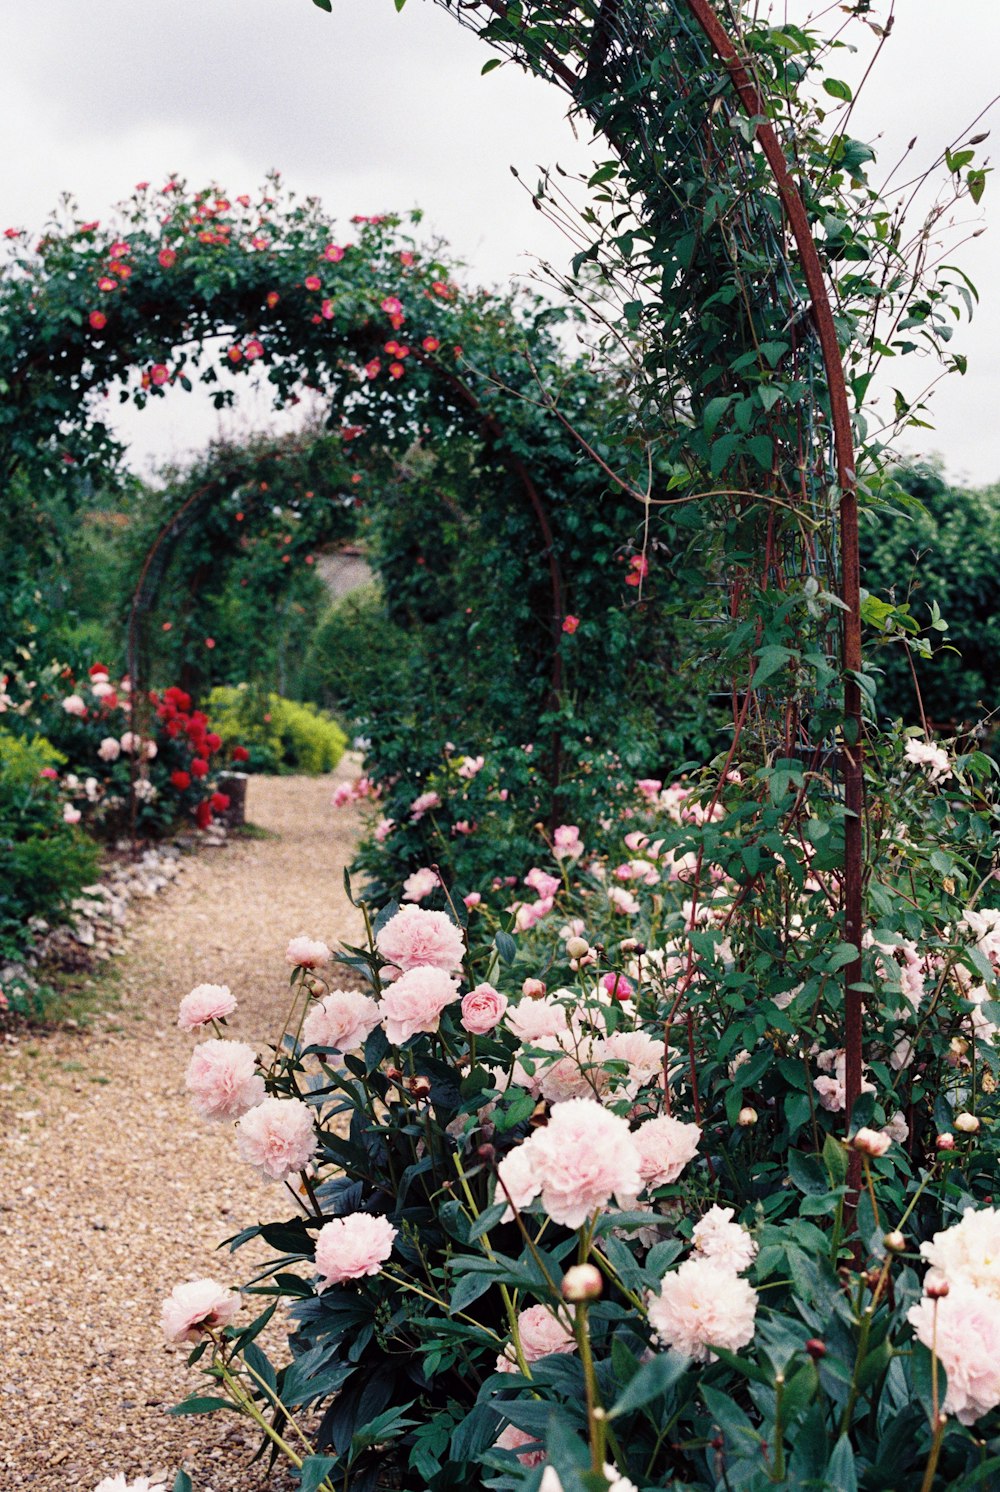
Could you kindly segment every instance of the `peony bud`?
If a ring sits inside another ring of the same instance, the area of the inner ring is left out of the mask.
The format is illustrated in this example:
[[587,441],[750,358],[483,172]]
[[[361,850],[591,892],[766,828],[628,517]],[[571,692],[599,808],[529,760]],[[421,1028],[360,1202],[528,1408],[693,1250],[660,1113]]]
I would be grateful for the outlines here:
[[946,1279],[940,1278],[933,1280],[926,1280],[924,1289],[928,1298],[935,1301],[946,1297],[950,1291],[950,1286]]
[[906,1247],[906,1240],[904,1235],[899,1229],[888,1232],[884,1237],[883,1241],[885,1248],[891,1252],[900,1253],[904,1251]]
[[583,1264],[569,1267],[564,1277],[561,1288],[562,1295],[565,1300],[572,1303],[588,1302],[600,1298],[603,1288],[603,1281],[599,1270],[591,1264]]
[[945,1132],[938,1135],[936,1139],[936,1149],[940,1152],[946,1152],[954,1150],[956,1142],[953,1134]]
[[758,1121],[758,1112],[752,1106],[745,1106],[739,1112],[737,1118],[737,1123],[739,1127],[753,1127]]
[[430,1079],[425,1076],[416,1076],[409,1079],[408,1086],[409,1090],[414,1097],[419,1100],[429,1098],[431,1091],[431,1084]]
[[589,953],[589,944],[587,940],[578,936],[571,936],[566,943],[566,950],[568,955],[572,958],[578,959]]
[[496,1153],[495,1148],[492,1144],[484,1143],[477,1147],[476,1154],[479,1160],[488,1165],[493,1163]]
[[980,1130],[981,1122],[977,1116],[968,1112],[962,1112],[956,1116],[954,1122],[956,1130],[964,1134],[976,1134]]
[[389,1082],[397,1084],[401,1081],[403,1075],[400,1069],[395,1066],[391,1066],[386,1069],[386,1077]]
[[805,1349],[808,1354],[814,1361],[818,1361],[825,1357],[827,1350],[825,1344],[821,1339],[815,1338],[809,1338],[805,1344]]
[[326,986],[322,981],[314,977],[309,977],[305,982],[307,990],[310,996],[317,998],[322,997],[326,991]]
[[884,1155],[891,1145],[891,1138],[883,1132],[866,1127],[860,1127],[850,1142],[854,1150],[871,1157],[878,1157]]
[[546,991],[546,986],[543,980],[535,978],[526,978],[522,985],[522,995],[531,999],[537,999],[543,997]]

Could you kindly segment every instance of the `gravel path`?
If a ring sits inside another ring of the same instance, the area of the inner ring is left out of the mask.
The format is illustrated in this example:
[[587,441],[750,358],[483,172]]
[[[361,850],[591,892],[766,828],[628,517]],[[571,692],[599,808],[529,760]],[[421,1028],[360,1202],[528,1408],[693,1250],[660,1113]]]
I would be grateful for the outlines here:
[[[360,935],[341,880],[359,826],[354,810],[330,808],[331,778],[251,779],[247,818],[278,836],[210,849],[189,861],[178,883],[142,912],[119,968],[123,1007],[84,1032],[62,1031],[30,1042],[0,1059],[0,1487],[6,1492],[89,1492],[100,1479],[121,1470],[132,1476],[187,1467],[198,1492],[239,1492],[284,1486],[284,1477],[248,1465],[256,1441],[247,1422],[227,1413],[207,1419],[167,1416],[166,1409],[205,1381],[185,1365],[186,1351],[165,1347],[158,1329],[159,1302],[176,1281],[208,1274],[234,1285],[251,1273],[252,1245],[234,1256],[214,1253],[219,1242],[242,1226],[282,1213],[280,1198],[237,1161],[231,1128],[198,1120],[184,1094],[183,1077],[193,1039],[176,1030],[177,999],[198,982],[228,983],[241,1003],[229,1033],[256,1046],[273,1034],[285,1011],[288,972],[282,958],[288,937],[304,932],[331,942]],[[357,764],[345,758],[337,776],[352,776]]]

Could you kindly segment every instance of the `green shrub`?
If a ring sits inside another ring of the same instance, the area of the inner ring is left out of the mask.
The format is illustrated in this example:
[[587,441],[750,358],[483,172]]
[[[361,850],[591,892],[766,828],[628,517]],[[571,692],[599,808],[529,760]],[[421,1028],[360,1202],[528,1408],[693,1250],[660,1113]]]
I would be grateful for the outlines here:
[[298,702],[245,685],[234,687],[223,686],[212,689],[207,702],[207,709],[226,750],[239,743],[249,751],[248,770],[264,772],[292,771],[315,774],[331,771],[338,763],[347,744],[347,736],[335,720],[312,704]]
[[22,738],[0,731],[0,945],[0,955],[14,958],[31,943],[30,919],[39,917],[58,922],[82,887],[94,879],[97,871],[98,848],[63,820],[62,802],[56,784],[42,773],[55,768],[65,760],[44,737]]

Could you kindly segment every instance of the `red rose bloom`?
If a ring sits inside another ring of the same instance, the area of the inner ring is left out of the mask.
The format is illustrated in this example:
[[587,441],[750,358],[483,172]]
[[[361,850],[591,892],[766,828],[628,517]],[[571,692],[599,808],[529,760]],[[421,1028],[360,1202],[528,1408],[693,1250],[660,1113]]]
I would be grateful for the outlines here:
[[193,777],[200,779],[206,777],[209,771],[209,766],[208,761],[197,757],[191,761],[191,773]]
[[249,758],[249,751],[243,745],[238,745],[233,748],[232,757],[235,762],[246,762]]
[[191,777],[186,771],[180,770],[176,770],[171,773],[170,780],[174,787],[179,791],[184,791],[190,787],[191,783]]
[[230,799],[228,795],[220,792],[213,793],[209,799],[210,807],[214,813],[221,813],[228,809],[230,805]]
[[197,826],[201,829],[207,829],[211,822],[212,816],[212,812],[210,804],[206,799],[198,804],[195,813],[195,818]]
[[205,744],[210,752],[218,750],[222,744],[222,739],[216,732],[208,732],[205,737]]

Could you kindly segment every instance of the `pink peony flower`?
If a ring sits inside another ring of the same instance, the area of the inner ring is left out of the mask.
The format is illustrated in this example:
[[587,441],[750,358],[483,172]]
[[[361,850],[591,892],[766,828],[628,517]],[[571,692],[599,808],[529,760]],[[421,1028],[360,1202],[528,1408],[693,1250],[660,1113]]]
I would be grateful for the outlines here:
[[228,986],[222,985],[203,984],[196,987],[180,1001],[178,1025],[182,1030],[191,1031],[210,1024],[214,1020],[222,1020],[237,1009],[237,1003]]
[[702,1135],[698,1125],[681,1122],[668,1115],[661,1115],[640,1125],[632,1137],[639,1155],[642,1184],[648,1191],[676,1181],[686,1166],[695,1156]]
[[487,983],[483,983],[464,996],[461,1006],[462,1013],[461,1024],[465,1030],[476,1035],[486,1034],[496,1026],[502,1017],[508,1005],[507,997]]
[[539,898],[535,903],[524,903],[517,907],[515,918],[515,926],[517,931],[526,931],[535,926],[551,912],[553,905],[553,897]]
[[[538,1443],[536,1438],[509,1423],[494,1444],[496,1448],[516,1453],[518,1461],[525,1467],[534,1467],[542,1464],[545,1457],[545,1451]],[[537,1447],[526,1451],[521,1448],[526,1446]]]
[[608,899],[614,910],[623,915],[636,915],[640,909],[640,904],[633,894],[620,886],[612,886],[607,891]]
[[566,1008],[553,996],[545,997],[543,985],[539,998],[524,998],[507,1011],[506,1024],[522,1044],[532,1044],[542,1037],[558,1036],[569,1028],[569,1020]]
[[377,842],[382,843],[392,832],[395,827],[395,821],[390,818],[383,816],[379,821],[374,831],[374,837]]
[[197,1342],[207,1329],[221,1329],[230,1324],[240,1309],[241,1302],[239,1295],[219,1285],[211,1279],[205,1278],[176,1285],[161,1306],[161,1323],[165,1339],[171,1343]]
[[98,755],[100,759],[106,762],[113,762],[118,759],[121,749],[119,741],[113,737],[107,737],[102,740],[98,748]]
[[355,990],[334,990],[311,1009],[304,1022],[302,1030],[302,1046],[332,1047],[342,1052],[353,1051],[363,1046],[368,1037],[381,1020],[378,1004],[371,997]]
[[524,878],[525,884],[535,891],[540,899],[548,899],[551,906],[551,899],[563,888],[560,878],[548,874],[537,867],[533,867]]
[[636,781],[636,787],[639,793],[649,802],[655,802],[662,787],[662,782],[657,779],[641,779]]
[[465,756],[457,770],[459,776],[470,781],[485,765],[485,757],[480,755],[475,757]]
[[636,991],[630,981],[625,975],[610,972],[601,977],[601,986],[612,999],[623,1001],[630,1000]]
[[950,760],[946,751],[940,746],[911,737],[905,742],[904,755],[907,762],[925,770],[929,781],[933,786],[953,776]]
[[342,783],[337,786],[333,792],[331,801],[333,807],[338,808],[342,807],[354,800],[354,792],[353,785],[346,783]]
[[920,1252],[933,1269],[927,1278],[933,1282],[946,1281],[949,1285],[964,1284],[973,1286],[1000,1302],[1000,1207],[966,1207],[960,1221],[949,1228],[935,1233],[930,1241],[922,1243]]
[[313,1158],[317,1146],[312,1110],[298,1098],[268,1097],[242,1116],[237,1125],[237,1144],[240,1157],[259,1170],[264,1177],[280,1181],[304,1169]]
[[577,859],[583,854],[584,846],[577,825],[560,825],[555,828],[553,836],[553,856],[558,859]]
[[289,941],[285,956],[286,962],[296,967],[313,968],[321,968],[328,964],[332,956],[330,948],[322,941],[312,939],[305,935],[301,935]]
[[334,1220],[324,1225],[317,1235],[315,1253],[317,1273],[322,1277],[316,1293],[341,1282],[379,1274],[382,1266],[390,1256],[397,1231],[385,1217],[358,1212]]
[[463,903],[470,910],[480,905],[482,901],[482,897],[480,893],[476,892],[472,892],[463,897]]
[[540,1193],[543,1208],[556,1223],[578,1229],[595,1211],[608,1205],[613,1195],[623,1205],[634,1200],[642,1184],[639,1169],[639,1155],[626,1121],[605,1109],[593,1098],[577,1098],[553,1105],[548,1124],[536,1130],[501,1162],[498,1172],[497,1200],[503,1200],[505,1185],[517,1207],[524,1207]]
[[408,906],[403,908],[386,923],[376,937],[376,947],[387,963],[402,972],[419,967],[434,967],[449,973],[461,970],[465,947],[461,930],[446,913]]
[[69,715],[79,717],[83,717],[87,712],[87,708],[83,699],[78,694],[72,694],[62,700],[62,708]]
[[641,1030],[631,1031],[617,1030],[605,1040],[605,1058],[627,1063],[628,1073],[625,1085],[629,1096],[634,1097],[638,1090],[654,1080],[661,1081],[663,1077],[666,1048],[662,1037],[656,1038]]
[[[577,1345],[573,1332],[561,1322],[550,1308],[539,1303],[520,1312],[518,1316],[518,1334],[524,1359],[529,1365],[547,1356],[571,1354],[577,1350]],[[518,1371],[518,1364],[515,1349],[512,1342],[497,1359],[495,1371],[500,1372]]]
[[757,1297],[751,1285],[728,1268],[710,1258],[693,1257],[663,1279],[659,1296],[650,1297],[648,1308],[649,1321],[661,1343],[697,1361],[713,1361],[712,1346],[718,1346],[734,1352],[753,1340]]
[[443,1008],[458,998],[458,982],[444,970],[433,966],[418,966],[403,973],[384,993],[381,1004],[384,1029],[390,1044],[400,1045],[419,1032],[437,1032]]
[[432,893],[440,883],[438,875],[434,870],[424,867],[413,872],[403,881],[403,901],[418,902],[424,899]]
[[939,1358],[947,1379],[947,1392],[942,1406],[945,1414],[954,1414],[964,1425],[970,1425],[1000,1404],[1000,1300],[962,1280],[950,1285],[947,1295],[934,1301],[926,1295],[906,1315],[919,1340]]
[[417,822],[430,810],[441,806],[441,800],[439,794],[434,791],[428,791],[418,796],[411,805],[410,814],[412,822]]
[[265,1094],[263,1079],[256,1073],[256,1058],[253,1049],[243,1042],[212,1038],[198,1045],[192,1054],[186,1073],[186,1086],[192,1097],[196,1109],[203,1117],[224,1120],[238,1119],[264,1100]]
[[736,1273],[740,1273],[749,1268],[757,1254],[757,1245],[747,1230],[741,1225],[734,1222],[734,1209],[713,1205],[693,1229],[692,1238],[698,1254]]

